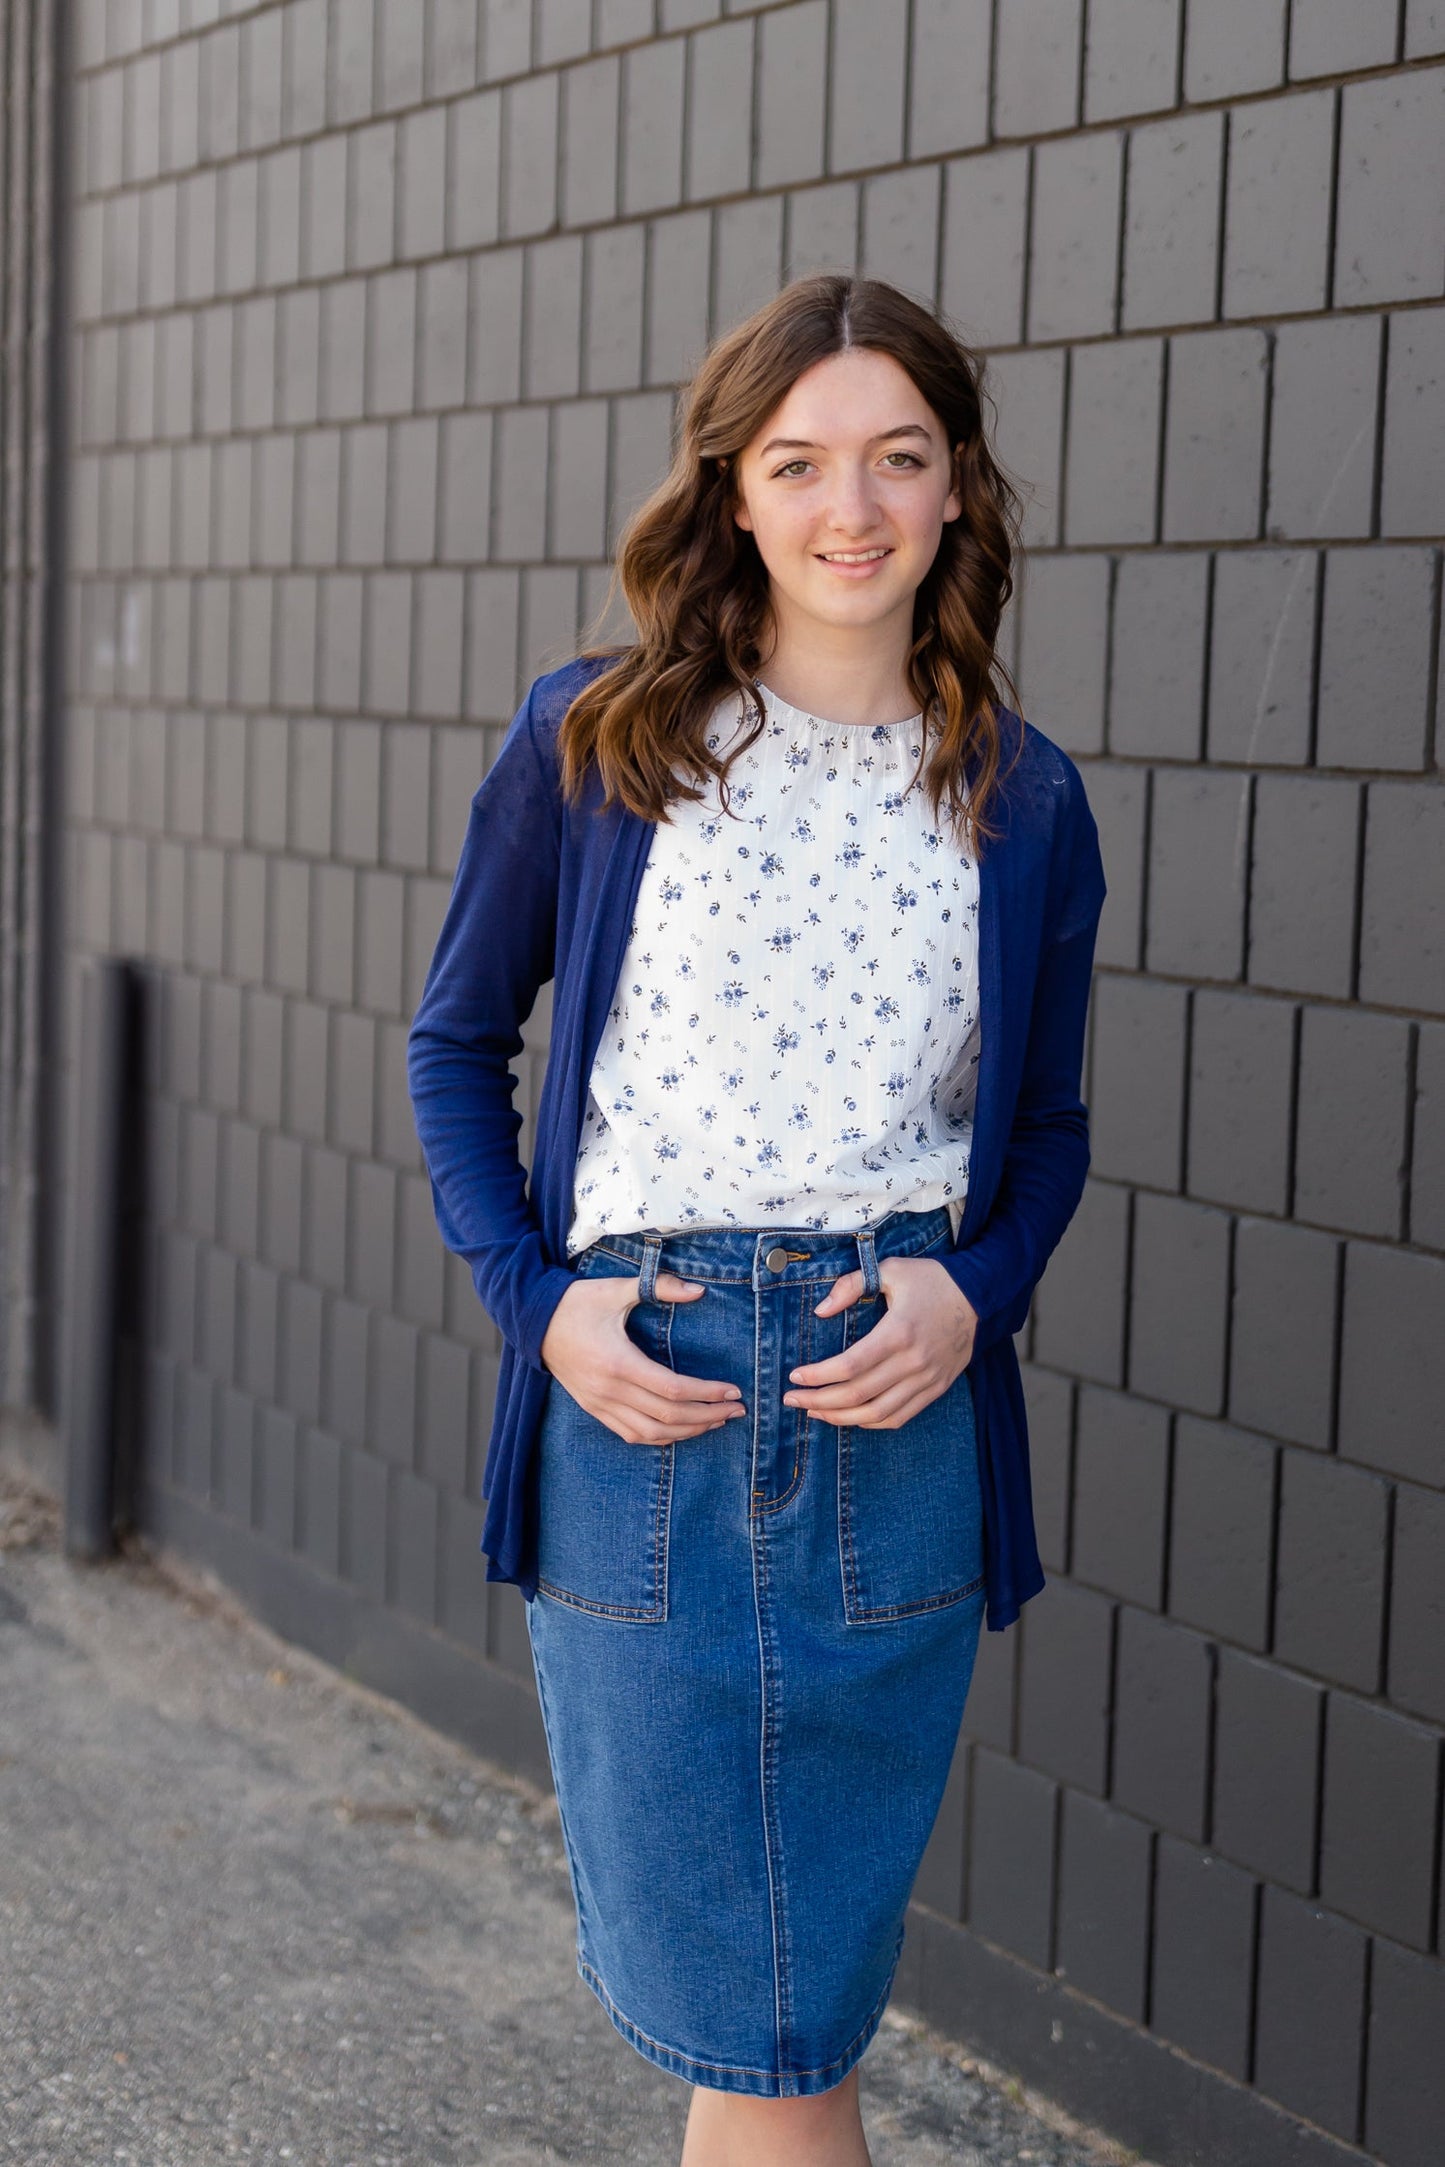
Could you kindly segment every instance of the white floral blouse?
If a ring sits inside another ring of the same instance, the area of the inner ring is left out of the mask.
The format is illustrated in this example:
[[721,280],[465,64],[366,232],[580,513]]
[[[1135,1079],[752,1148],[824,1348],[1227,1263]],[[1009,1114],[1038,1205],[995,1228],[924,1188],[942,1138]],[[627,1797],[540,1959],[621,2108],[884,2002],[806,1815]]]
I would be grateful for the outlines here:
[[[766,727],[729,769],[731,814],[723,814],[715,785],[702,802],[677,802],[654,832],[607,1027],[594,1058],[576,1171],[569,1256],[608,1232],[728,1225],[855,1229],[896,1210],[949,1205],[956,1226],[966,1192],[978,1058],[977,865],[945,828],[936,827],[922,784],[909,786],[921,754],[921,718],[874,727],[830,724],[791,707],[763,686]],[[717,750],[752,725],[732,697],[719,711],[707,743]]]

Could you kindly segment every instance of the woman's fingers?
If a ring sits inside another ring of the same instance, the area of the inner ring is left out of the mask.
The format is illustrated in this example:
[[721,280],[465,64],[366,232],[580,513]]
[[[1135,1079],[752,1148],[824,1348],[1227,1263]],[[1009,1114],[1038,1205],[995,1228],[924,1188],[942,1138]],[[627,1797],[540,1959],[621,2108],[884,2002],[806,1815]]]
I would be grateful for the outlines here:
[[857,1302],[862,1296],[864,1289],[864,1276],[860,1269],[840,1275],[824,1297],[815,1307],[815,1315],[833,1315]]
[[[578,1279],[563,1293],[541,1348],[545,1365],[583,1409],[629,1442],[662,1443],[700,1434],[743,1412],[738,1388],[725,1380],[688,1378],[648,1358],[626,1333],[626,1317],[637,1302],[637,1281],[624,1278]],[[687,1299],[690,1284],[670,1274],[659,1274],[658,1290],[668,1298]]]
[[656,1277],[656,1292],[659,1299],[671,1302],[696,1300],[707,1291],[703,1282],[690,1281],[670,1272],[659,1271]]
[[876,1398],[851,1405],[838,1405],[828,1408],[810,1405],[807,1409],[810,1418],[826,1422],[835,1427],[883,1428],[898,1427],[932,1403],[947,1387],[921,1389],[916,1378],[910,1378],[905,1385],[896,1387]]
[[[970,1359],[975,1317],[950,1278],[935,1259],[886,1259],[879,1270],[889,1309],[870,1330],[838,1355],[791,1371],[783,1403],[839,1425],[883,1426],[904,1421],[947,1390]],[[862,1273],[843,1274],[829,1294],[836,1311],[849,1306],[862,1293]]]
[[662,1402],[737,1402],[741,1397],[738,1386],[726,1380],[697,1378],[676,1371],[651,1359],[627,1336],[624,1329],[619,1341],[614,1340],[610,1349],[610,1370],[615,1378],[630,1394],[635,1387],[646,1390]]
[[690,1378],[651,1361],[629,1343],[626,1352],[593,1376],[587,1397],[574,1393],[591,1412],[631,1442],[663,1443],[718,1427],[745,1412],[738,1389],[724,1382]]
[[891,1312],[881,1318],[871,1331],[835,1356],[791,1370],[783,1401],[786,1405],[838,1404],[841,1395],[851,1390],[856,1398],[869,1398],[907,1374],[917,1374],[921,1366],[930,1367],[929,1350],[906,1320]]
[[736,1394],[723,1397],[708,1393],[694,1381],[662,1371],[676,1389],[651,1389],[645,1380],[629,1380],[600,1398],[588,1409],[630,1442],[660,1443],[722,1427],[747,1412]]

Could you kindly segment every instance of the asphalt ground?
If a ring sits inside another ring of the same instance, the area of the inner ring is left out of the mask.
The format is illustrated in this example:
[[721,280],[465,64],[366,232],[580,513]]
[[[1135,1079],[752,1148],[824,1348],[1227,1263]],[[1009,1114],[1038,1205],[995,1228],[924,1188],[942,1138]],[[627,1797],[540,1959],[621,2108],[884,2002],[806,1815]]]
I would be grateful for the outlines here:
[[[549,2161],[671,2167],[678,2157],[689,2091],[626,2046],[576,1975],[573,1911],[553,1803],[261,1627],[211,1578],[135,1543],[105,1566],[77,1566],[60,1552],[54,1506],[20,1479],[0,1472],[0,2160],[30,2167],[205,2167],[238,2160],[316,2167],[537,2167]],[[1072,2122],[964,2048],[891,2011],[861,2066],[865,2121],[878,2167],[1116,2167],[1136,2156]]]

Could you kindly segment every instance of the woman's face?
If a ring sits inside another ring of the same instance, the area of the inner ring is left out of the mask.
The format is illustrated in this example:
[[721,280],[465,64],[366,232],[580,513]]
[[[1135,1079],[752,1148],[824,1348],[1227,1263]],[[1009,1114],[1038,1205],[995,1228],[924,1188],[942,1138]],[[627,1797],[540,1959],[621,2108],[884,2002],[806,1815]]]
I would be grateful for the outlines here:
[[935,559],[944,523],[961,515],[952,454],[943,425],[904,369],[886,353],[854,348],[828,358],[802,375],[738,460],[736,523],[752,534],[768,574],[772,604],[779,632],[815,627],[911,634],[914,595]]

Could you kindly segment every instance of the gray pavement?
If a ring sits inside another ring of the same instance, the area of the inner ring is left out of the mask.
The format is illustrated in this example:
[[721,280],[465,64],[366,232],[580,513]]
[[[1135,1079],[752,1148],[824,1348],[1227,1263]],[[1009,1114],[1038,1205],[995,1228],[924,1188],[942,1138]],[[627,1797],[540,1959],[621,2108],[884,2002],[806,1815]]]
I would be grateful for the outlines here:
[[[204,2167],[240,2159],[318,2167],[524,2167],[555,2161],[666,2167],[677,2160],[688,2093],[621,2042],[575,1973],[571,1903],[553,1804],[259,1627],[211,1580],[134,1545],[111,1565],[79,1568],[62,1557],[47,1501],[0,1472],[0,2160],[32,2167]],[[877,2167],[1106,2167],[1134,2156],[1081,2129],[978,2060],[892,2012],[862,2065],[865,2114]]]

